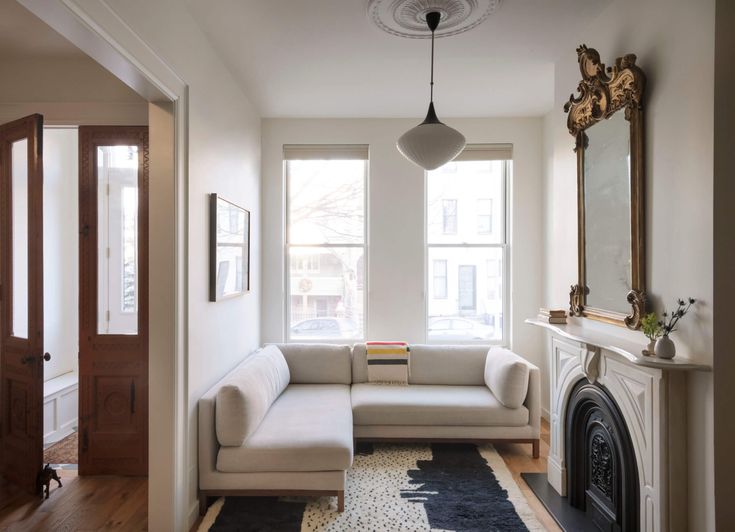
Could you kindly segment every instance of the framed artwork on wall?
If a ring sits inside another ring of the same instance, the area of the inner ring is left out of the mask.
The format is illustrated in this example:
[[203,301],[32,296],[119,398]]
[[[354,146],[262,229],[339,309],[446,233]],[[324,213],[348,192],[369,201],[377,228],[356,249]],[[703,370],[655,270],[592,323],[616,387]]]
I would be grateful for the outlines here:
[[249,211],[213,193],[210,196],[210,262],[209,285],[210,301],[216,302],[224,299],[242,295],[250,290],[249,268],[250,264],[250,215]]

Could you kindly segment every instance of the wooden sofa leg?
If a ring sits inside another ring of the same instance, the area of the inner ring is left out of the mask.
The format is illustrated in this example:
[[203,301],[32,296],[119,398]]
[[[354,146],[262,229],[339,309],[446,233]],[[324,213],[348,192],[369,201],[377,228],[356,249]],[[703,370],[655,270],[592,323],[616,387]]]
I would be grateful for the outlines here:
[[538,459],[540,456],[540,441],[539,439],[535,439],[532,443],[532,454],[534,459]]
[[337,492],[338,504],[338,512],[343,514],[344,510],[345,503],[344,494],[344,490],[342,490]]
[[205,495],[200,493],[199,496],[199,512],[200,516],[205,516],[208,508],[208,496]]

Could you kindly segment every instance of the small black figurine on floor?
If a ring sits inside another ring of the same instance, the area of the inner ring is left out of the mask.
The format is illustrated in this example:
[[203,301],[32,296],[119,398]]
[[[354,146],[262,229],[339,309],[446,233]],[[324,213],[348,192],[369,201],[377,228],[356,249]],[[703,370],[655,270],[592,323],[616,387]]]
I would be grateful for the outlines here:
[[45,499],[49,499],[50,484],[53,479],[58,483],[58,487],[62,487],[62,483],[58,475],[56,470],[50,467],[50,464],[46,464],[43,470],[39,474],[39,485],[41,488],[41,493],[43,498],[44,487],[45,485]]

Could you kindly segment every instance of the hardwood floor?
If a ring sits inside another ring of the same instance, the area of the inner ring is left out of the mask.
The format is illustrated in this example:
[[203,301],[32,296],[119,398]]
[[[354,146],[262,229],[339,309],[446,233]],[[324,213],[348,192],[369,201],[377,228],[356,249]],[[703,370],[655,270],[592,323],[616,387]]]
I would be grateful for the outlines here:
[[147,530],[147,479],[138,477],[79,477],[76,471],[60,471],[63,487],[59,488],[56,483],[52,482],[50,498],[45,500],[20,493],[12,488],[0,485],[0,531],[75,531],[79,530],[92,531],[103,530],[138,531]]
[[526,472],[546,472],[549,447],[549,426],[547,421],[542,419],[541,431],[540,454],[540,459],[532,459],[530,444],[496,444],[495,448],[502,457],[512,474],[514,479],[524,495],[540,523],[549,531],[558,532],[562,530],[547,511],[543,505],[536,497],[519,474]]
[[[147,529],[147,482],[145,478],[127,477],[78,477],[75,471],[60,471],[64,486],[60,489],[52,482],[51,496],[47,501],[23,494],[0,485],[0,531],[51,531],[102,530],[141,531]],[[542,420],[542,434],[539,460],[531,457],[531,446],[527,444],[497,444],[496,448],[504,460],[541,524],[548,530],[556,532],[561,530],[519,475],[523,472],[545,472],[549,446],[549,424]]]

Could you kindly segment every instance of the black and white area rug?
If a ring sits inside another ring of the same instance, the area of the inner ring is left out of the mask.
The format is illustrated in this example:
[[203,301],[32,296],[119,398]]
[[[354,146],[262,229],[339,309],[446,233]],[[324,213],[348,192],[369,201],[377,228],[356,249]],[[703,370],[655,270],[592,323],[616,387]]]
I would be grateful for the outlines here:
[[220,498],[210,507],[199,528],[199,532],[304,531],[416,531],[441,530],[463,532],[514,531],[544,531],[502,459],[491,445],[441,444],[359,444],[352,468],[348,471],[345,498],[345,511],[341,514],[336,511],[336,497],[306,498],[280,498],[232,497]]

